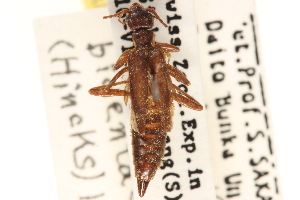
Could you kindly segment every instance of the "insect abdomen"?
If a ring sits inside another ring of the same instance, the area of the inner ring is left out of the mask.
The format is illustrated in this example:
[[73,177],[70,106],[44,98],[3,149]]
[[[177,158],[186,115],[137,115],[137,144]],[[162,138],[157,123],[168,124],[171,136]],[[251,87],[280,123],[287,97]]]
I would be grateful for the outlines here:
[[150,109],[147,116],[145,127],[145,134],[141,134],[137,132],[132,129],[132,140],[133,156],[133,160],[135,167],[135,176],[137,177],[139,193],[142,194],[145,192],[149,182],[153,179],[158,168],[159,167],[164,156],[164,152],[166,143],[166,138],[167,134],[163,125],[160,120],[161,114],[160,112],[152,109]]
[[156,171],[160,164],[164,154],[165,145],[166,137],[166,133],[162,133],[159,135],[153,134],[149,134],[141,135],[133,131],[132,143],[133,145],[133,154],[136,174],[137,178],[143,180],[148,181],[152,180],[154,176]]

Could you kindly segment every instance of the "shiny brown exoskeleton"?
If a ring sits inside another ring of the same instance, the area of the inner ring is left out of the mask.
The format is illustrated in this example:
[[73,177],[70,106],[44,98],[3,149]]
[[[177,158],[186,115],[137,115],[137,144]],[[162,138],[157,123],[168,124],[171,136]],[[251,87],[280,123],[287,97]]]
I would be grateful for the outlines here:
[[[128,66],[119,71],[112,79],[109,84],[93,88],[89,90],[89,94],[100,96],[123,96],[126,105],[129,96],[131,100],[131,123],[133,156],[135,168],[135,175],[137,179],[139,195],[143,197],[149,183],[153,178],[163,159],[167,133],[171,131],[172,127],[172,119],[174,107],[173,100],[189,108],[201,111],[203,108],[201,104],[185,92],[172,83],[171,76],[188,86],[190,83],[183,73],[176,68],[168,64],[166,61],[170,56],[170,52],[178,52],[180,48],[166,43],[156,43],[154,33],[149,29],[153,27],[154,23],[154,19],[158,19],[166,28],[167,26],[152,8],[144,9],[139,3],[133,3],[129,9],[122,10],[114,15],[106,16],[104,18],[120,17],[119,22],[126,25],[133,31],[132,38],[134,45],[134,49],[127,50],[120,56],[114,67],[115,71],[127,63]],[[127,81],[116,82],[119,77],[126,72],[129,72],[129,77]],[[126,83],[125,90],[115,89],[111,89],[112,86],[120,85]],[[126,14],[125,22],[121,22],[120,18]]]

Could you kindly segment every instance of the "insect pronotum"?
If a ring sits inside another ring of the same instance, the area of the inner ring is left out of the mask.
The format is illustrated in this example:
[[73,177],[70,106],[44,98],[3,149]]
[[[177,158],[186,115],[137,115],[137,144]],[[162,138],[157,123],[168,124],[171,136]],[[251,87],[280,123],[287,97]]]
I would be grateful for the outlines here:
[[[145,8],[141,5],[137,3],[133,3],[129,9],[125,9],[113,15],[105,16],[104,19],[115,17],[119,17],[119,22],[127,26],[133,31],[132,38],[134,44],[134,48],[126,51],[120,56],[113,69],[117,70],[126,64],[128,65],[118,72],[107,85],[95,87],[89,90],[90,95],[103,96],[123,96],[126,106],[129,98],[131,99],[131,127],[133,155],[133,162],[135,166],[135,175],[137,181],[139,196],[143,197],[150,181],[154,178],[155,174],[163,159],[166,142],[167,132],[170,132],[172,128],[172,119],[174,107],[173,100],[189,108],[200,111],[203,109],[202,105],[189,95],[171,82],[171,76],[186,85],[190,85],[189,81],[181,71],[171,65],[167,61],[170,57],[170,52],[178,52],[180,48],[166,43],[156,43],[154,33],[149,29],[153,27],[154,23],[154,19],[158,19],[166,28],[168,26],[162,21],[153,8]],[[128,80],[117,82],[115,81],[126,72],[129,72]],[[125,90],[115,89],[111,89],[113,86],[125,84]],[[126,14],[126,19],[122,22],[120,18]]]

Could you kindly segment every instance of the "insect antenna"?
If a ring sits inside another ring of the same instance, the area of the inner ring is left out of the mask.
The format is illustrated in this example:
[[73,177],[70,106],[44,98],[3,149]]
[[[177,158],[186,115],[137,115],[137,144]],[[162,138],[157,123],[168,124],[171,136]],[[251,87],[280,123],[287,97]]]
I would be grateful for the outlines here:
[[130,13],[132,12],[128,9],[123,9],[123,10],[113,15],[105,16],[102,18],[104,19],[116,17],[118,17],[118,21],[122,24],[125,25],[127,22],[126,21],[122,22],[121,19],[121,17],[124,17],[122,16],[128,13]]
[[163,21],[158,15],[153,8],[147,8],[146,11],[147,11],[155,16],[155,18],[159,20],[165,27],[168,27],[168,25],[163,22]]

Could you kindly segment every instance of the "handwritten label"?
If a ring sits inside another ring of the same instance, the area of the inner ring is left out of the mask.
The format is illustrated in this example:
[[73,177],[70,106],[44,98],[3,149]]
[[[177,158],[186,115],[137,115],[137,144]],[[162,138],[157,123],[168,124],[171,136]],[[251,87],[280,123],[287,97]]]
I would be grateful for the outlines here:
[[98,98],[88,94],[88,88],[106,84],[114,74],[112,67],[114,63],[114,52],[109,20],[101,20],[103,16],[108,14],[107,9],[100,8],[89,11],[44,18],[35,20],[35,27],[42,79],[54,160],[59,197],[60,200],[73,199],[108,199],[131,199],[132,194],[131,187],[129,163],[125,134],[125,127],[123,116],[124,111],[122,98]]
[[[205,111],[195,111],[184,107],[175,102],[174,121],[174,125],[173,129],[168,135],[165,156],[164,160],[154,179],[150,183],[143,200],[164,199],[201,199],[212,200],[216,198],[214,189],[208,142],[208,136],[206,124],[206,115]],[[156,41],[162,43],[168,43],[177,46],[182,50],[178,53],[173,53],[170,63],[185,73],[187,77],[191,82],[191,86],[186,86],[173,79],[174,83],[197,99],[199,102],[204,103],[202,92],[201,77],[199,63],[199,55],[197,43],[197,32],[193,5],[193,1],[167,1],[163,2],[155,0],[149,2],[145,1],[116,0],[108,2],[110,14],[114,14],[124,8],[129,8],[132,3],[137,2],[147,8],[149,6],[154,7],[159,16],[164,20],[169,27],[165,29],[157,20],[153,29],[156,36]],[[117,56],[121,55],[122,51],[133,47],[131,36],[131,31],[127,27],[120,24],[116,18],[111,19],[115,45]],[[131,151],[130,122],[126,122],[129,154],[132,160]],[[134,199],[140,199],[137,193],[136,178],[133,177],[133,181]],[[133,165],[131,165],[132,173],[134,175]],[[129,107],[126,111],[129,117]]]
[[277,200],[282,199],[277,169],[277,165],[272,135],[272,130],[264,81],[264,74],[259,45],[259,36],[254,0],[236,1],[205,0],[207,1],[195,1],[198,22],[201,65],[207,110],[212,154],[213,158],[213,168],[217,195],[217,199],[238,199]]

